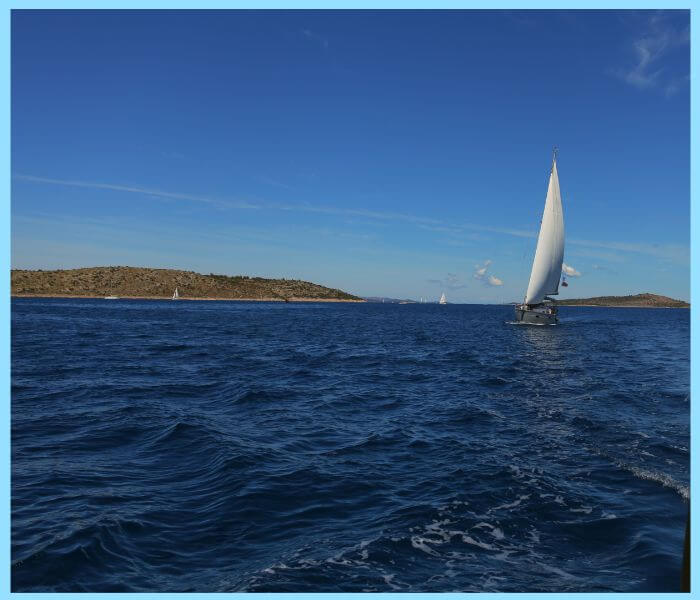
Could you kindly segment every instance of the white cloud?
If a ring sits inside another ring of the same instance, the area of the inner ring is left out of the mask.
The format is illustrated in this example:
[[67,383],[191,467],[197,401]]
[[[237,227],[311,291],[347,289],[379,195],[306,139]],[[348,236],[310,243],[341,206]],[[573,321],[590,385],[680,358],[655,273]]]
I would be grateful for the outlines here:
[[107,190],[145,195],[170,200],[182,200],[209,204],[218,208],[233,208],[256,209],[261,206],[245,202],[233,202],[220,200],[198,195],[176,193],[138,186],[134,186],[74,180],[64,180],[26,175],[19,174],[14,176],[15,179],[36,183],[60,185],[65,186],[92,189]]
[[635,56],[635,63],[631,66],[624,69],[615,69],[614,74],[627,83],[639,89],[647,89],[659,87],[663,87],[664,92],[668,97],[678,92],[686,80],[685,76],[669,76],[668,71],[664,64],[664,57],[673,49],[689,43],[689,28],[676,29],[668,20],[664,12],[656,12],[645,23],[643,33],[632,42],[632,50]]
[[494,286],[499,286],[503,285],[503,281],[500,279],[492,275],[490,275],[488,279],[488,281],[489,285]]
[[480,280],[484,277],[489,266],[493,262],[489,259],[483,262],[483,266],[475,265],[475,271],[473,277]]
[[474,278],[481,281],[486,285],[495,286],[499,286],[503,285],[502,280],[495,276],[490,274],[486,277],[487,270],[492,263],[492,260],[488,259],[484,261],[483,265],[475,265],[475,271],[473,275]]
[[581,273],[574,268],[570,266],[563,262],[562,266],[562,270],[565,275],[572,277],[580,277]]

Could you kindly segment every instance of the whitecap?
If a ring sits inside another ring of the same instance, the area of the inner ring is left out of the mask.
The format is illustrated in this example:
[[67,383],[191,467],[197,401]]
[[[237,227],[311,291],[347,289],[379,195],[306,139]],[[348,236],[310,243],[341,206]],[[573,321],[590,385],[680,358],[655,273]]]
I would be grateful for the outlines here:
[[672,477],[666,474],[647,470],[632,466],[619,463],[619,466],[627,470],[640,479],[652,481],[659,483],[665,487],[675,490],[683,499],[688,500],[689,498],[689,488],[673,479]]
[[530,498],[530,494],[522,495],[516,500],[511,503],[500,505],[494,508],[489,510],[489,512],[501,509],[508,509],[513,508],[519,505],[522,501]]
[[437,552],[427,544],[428,540],[419,536],[411,536],[411,544],[413,547],[433,556],[439,556],[441,555]]
[[462,542],[469,544],[474,545],[483,549],[490,550],[497,550],[492,545],[473,539],[472,537],[467,535],[462,535]]
[[584,506],[579,507],[581,508],[569,508],[570,512],[580,513],[591,514],[592,510],[593,510],[592,507]]

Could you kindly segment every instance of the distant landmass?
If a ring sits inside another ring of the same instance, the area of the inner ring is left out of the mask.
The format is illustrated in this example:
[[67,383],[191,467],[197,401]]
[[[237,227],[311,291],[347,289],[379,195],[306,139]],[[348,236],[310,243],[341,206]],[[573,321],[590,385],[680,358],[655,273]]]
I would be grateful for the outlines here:
[[690,308],[689,303],[664,296],[648,293],[625,296],[605,296],[583,299],[556,300],[558,305],[579,305],[583,306],[636,307],[677,308]]
[[385,297],[362,297],[366,302],[375,303],[383,303],[402,304],[417,303],[417,301],[409,299],[400,299]]
[[269,279],[242,275],[230,276],[215,274],[203,275],[192,271],[116,266],[72,269],[66,270],[11,270],[11,296],[88,297],[114,296],[132,298],[171,298],[176,287],[182,299],[213,299],[287,301],[328,301],[361,302],[365,300],[342,291],[300,280],[286,279]]

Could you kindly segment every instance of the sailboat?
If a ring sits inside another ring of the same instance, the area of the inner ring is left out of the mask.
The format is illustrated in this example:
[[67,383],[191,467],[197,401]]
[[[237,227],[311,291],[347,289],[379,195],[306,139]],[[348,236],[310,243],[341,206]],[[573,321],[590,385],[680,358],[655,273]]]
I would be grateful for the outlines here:
[[179,297],[178,288],[176,287],[172,297],[172,300],[176,300],[180,298]]
[[445,293],[443,292],[439,301],[439,304],[443,305],[447,304]]
[[515,315],[518,322],[534,324],[558,324],[556,301],[549,296],[558,295],[559,282],[562,275],[562,270],[564,247],[564,232],[563,213],[556,161],[557,153],[555,148],[550,174],[546,199],[529,282],[523,303],[515,306]]

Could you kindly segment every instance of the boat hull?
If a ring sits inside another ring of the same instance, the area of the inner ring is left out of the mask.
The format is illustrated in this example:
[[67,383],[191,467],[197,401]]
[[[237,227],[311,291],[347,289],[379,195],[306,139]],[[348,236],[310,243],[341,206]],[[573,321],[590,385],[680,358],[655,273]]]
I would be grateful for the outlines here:
[[515,307],[515,313],[516,321],[520,323],[540,325],[553,325],[558,323],[558,319],[556,313],[549,313],[542,311]]

